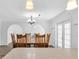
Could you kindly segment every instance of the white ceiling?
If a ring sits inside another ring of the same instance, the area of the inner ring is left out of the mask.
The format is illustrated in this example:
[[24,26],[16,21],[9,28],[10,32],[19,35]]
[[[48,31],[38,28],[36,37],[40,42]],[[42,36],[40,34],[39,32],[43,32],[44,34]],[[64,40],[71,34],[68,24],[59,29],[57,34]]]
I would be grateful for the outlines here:
[[[42,19],[46,20],[50,19],[54,17],[60,13],[65,10],[67,2],[67,0],[33,0],[34,6],[34,10],[31,12],[36,13],[40,13],[40,19]],[[0,18],[8,18],[21,19],[25,19],[25,15],[29,13],[25,8],[25,4],[27,0],[0,0]]]

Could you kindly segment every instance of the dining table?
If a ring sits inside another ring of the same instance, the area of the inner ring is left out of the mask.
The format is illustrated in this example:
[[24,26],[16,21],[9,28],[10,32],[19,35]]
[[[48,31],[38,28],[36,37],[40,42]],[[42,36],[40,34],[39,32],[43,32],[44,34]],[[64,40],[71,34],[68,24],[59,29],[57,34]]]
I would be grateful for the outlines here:
[[78,59],[77,56],[78,58],[77,54],[78,50],[77,52],[77,48],[16,48],[12,49],[9,53],[5,55],[2,59]]

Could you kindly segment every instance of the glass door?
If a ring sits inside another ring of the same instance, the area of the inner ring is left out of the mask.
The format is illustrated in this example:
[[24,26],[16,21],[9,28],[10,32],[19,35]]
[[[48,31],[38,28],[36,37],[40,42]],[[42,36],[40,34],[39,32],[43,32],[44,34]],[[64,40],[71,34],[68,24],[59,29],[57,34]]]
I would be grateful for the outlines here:
[[57,24],[57,44],[58,48],[71,48],[71,22],[65,22]]
[[58,24],[58,36],[57,34],[58,38],[57,36],[58,40],[58,48],[62,48],[62,24]]
[[71,23],[65,23],[64,26],[64,33],[65,31],[64,35],[65,43],[64,44],[64,48],[70,48],[71,46]]

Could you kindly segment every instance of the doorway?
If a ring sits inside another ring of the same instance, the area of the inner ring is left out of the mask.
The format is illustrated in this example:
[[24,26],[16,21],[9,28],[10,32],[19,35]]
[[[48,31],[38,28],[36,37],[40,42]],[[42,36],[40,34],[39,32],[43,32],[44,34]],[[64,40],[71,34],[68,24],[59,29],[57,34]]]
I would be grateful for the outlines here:
[[69,21],[65,21],[67,22],[64,22],[57,24],[57,47],[60,48],[71,48],[71,22]]

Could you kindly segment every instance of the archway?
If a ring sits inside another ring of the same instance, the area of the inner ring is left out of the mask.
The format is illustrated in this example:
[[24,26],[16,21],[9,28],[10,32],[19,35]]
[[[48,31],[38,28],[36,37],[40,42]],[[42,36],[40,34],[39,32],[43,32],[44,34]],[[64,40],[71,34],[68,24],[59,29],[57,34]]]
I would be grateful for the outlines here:
[[18,34],[23,33],[23,30],[21,26],[17,24],[13,24],[8,27],[7,36],[7,44],[8,44],[12,42],[11,37],[11,33]]

